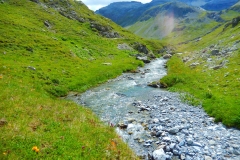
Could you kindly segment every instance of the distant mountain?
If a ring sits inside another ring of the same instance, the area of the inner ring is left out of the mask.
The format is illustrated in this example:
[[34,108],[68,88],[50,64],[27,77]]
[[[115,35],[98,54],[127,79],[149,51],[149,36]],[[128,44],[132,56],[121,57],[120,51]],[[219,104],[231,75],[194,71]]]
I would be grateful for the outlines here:
[[[144,12],[136,23],[132,25],[127,27],[127,29],[128,29],[136,34],[145,38],[161,39],[162,38],[170,34],[171,32],[176,31],[181,31],[185,29],[186,28],[185,23],[189,25],[197,21],[200,16],[204,11],[198,7],[193,7],[181,2],[178,2],[174,1],[176,2],[172,2],[164,3],[164,4],[153,7]],[[206,21],[210,21],[212,20],[208,17]],[[204,20],[201,21],[205,21],[205,18]]]
[[239,2],[232,6],[230,9],[234,11],[240,12],[240,0]]
[[143,4],[139,2],[134,1],[126,2],[119,2],[111,3],[111,4],[96,11],[96,13],[104,16],[111,19],[112,20],[118,24],[124,27],[129,26],[139,21],[139,19],[144,13],[145,12],[153,7],[167,3],[172,2],[182,2],[191,6],[201,7],[202,8],[206,10],[213,11],[218,11],[222,10],[227,9],[232,6],[238,2],[238,0],[153,0],[149,3]]
[[111,4],[96,11],[96,13],[104,16],[111,19],[112,20],[118,24],[124,27],[131,25],[138,21],[139,17],[147,10],[154,6],[162,4],[169,2],[169,0],[153,0],[152,2],[145,4],[143,4],[139,2],[134,1],[128,2],[119,2],[111,3]]
[[137,8],[141,7],[143,4],[139,2],[131,1],[133,2],[121,2],[111,3],[109,6],[101,8],[101,9],[96,11],[97,14],[103,15],[108,18],[109,18],[115,22],[119,24],[124,23],[125,19],[125,17],[127,17],[130,12]]
[[232,6],[238,2],[238,0],[211,0],[211,1],[202,6],[202,8],[203,8],[207,10],[214,11],[220,11],[228,8]]

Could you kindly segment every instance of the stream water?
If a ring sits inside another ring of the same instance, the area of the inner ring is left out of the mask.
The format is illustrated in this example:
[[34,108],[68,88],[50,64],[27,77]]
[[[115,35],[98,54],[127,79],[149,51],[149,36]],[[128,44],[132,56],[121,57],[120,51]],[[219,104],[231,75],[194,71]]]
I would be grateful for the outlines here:
[[177,93],[172,93],[162,89],[149,87],[147,86],[150,82],[157,81],[167,73],[164,67],[166,60],[162,59],[157,59],[146,65],[142,68],[139,68],[138,73],[125,73],[117,78],[109,81],[101,86],[92,89],[76,97],[70,97],[77,103],[90,108],[97,114],[102,121],[110,125],[117,126],[116,131],[130,147],[134,150],[137,155],[143,159],[187,159],[185,160],[205,159],[209,160],[214,159],[218,160],[225,159],[229,159],[240,160],[240,131],[236,129],[229,129],[220,123],[214,123],[214,119],[210,117],[200,108],[195,107],[182,103]]
[[132,105],[134,100],[142,100],[146,99],[151,91],[160,89],[155,89],[146,85],[149,83],[155,81],[157,81],[166,74],[166,69],[164,68],[164,64],[167,60],[159,59],[154,61],[150,64],[148,64],[143,68],[139,68],[139,73],[131,74],[133,73],[125,73],[117,78],[106,83],[98,87],[88,91],[82,94],[78,103],[89,107],[100,117],[102,121],[109,123],[116,124],[120,121],[130,112],[136,113],[134,112],[138,109]]

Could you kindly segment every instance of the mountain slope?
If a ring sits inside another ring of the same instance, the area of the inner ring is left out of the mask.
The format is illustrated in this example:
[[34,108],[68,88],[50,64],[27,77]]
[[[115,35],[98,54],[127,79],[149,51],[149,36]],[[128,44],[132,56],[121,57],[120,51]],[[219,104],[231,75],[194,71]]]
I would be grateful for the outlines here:
[[[178,34],[182,33],[185,30],[189,30],[190,26],[200,24],[198,21],[202,21],[201,25],[202,24],[210,24],[214,21],[204,15],[204,11],[196,7],[192,7],[180,2],[172,2],[168,3],[165,3],[165,4],[154,7],[143,13],[138,22],[126,28],[136,34],[146,38],[160,39],[167,36],[168,35],[173,32],[178,32]],[[188,36],[192,36],[185,39],[190,39],[194,37],[194,35],[190,35]],[[203,30],[199,32],[204,32],[204,30]]]
[[[136,48],[140,46],[148,52],[142,53],[144,56],[153,55],[150,50],[156,50],[160,49],[162,45],[156,41],[152,42],[143,40],[110,21],[102,16],[96,15],[80,2],[69,0],[64,1],[60,0],[3,0],[0,5],[0,35],[0,88],[1,92],[0,97],[0,136],[1,140],[0,147],[0,159],[93,159],[97,158],[102,159],[134,159],[136,158],[130,149],[121,140],[114,132],[114,128],[102,124],[90,110],[79,106],[70,101],[64,100],[59,97],[67,95],[70,92],[76,94],[106,81],[117,76],[123,72],[135,70],[139,66],[143,65],[143,62],[136,59],[135,55],[142,51]],[[119,48],[118,45],[129,46]]]
[[238,0],[226,0],[228,1],[224,0],[213,0],[208,3],[202,6],[202,8],[207,9],[205,10],[216,11],[220,11],[226,9],[227,9],[238,2]]

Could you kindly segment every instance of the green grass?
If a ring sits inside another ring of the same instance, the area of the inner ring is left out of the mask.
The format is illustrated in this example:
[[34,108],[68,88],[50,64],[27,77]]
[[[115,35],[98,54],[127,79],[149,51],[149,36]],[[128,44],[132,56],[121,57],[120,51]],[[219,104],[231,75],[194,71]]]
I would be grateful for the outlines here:
[[[0,5],[0,35],[0,88],[1,92],[0,97],[0,159],[138,159],[134,154],[115,132],[113,128],[102,124],[94,114],[88,109],[81,107],[70,101],[59,98],[67,95],[70,91],[81,92],[98,85],[125,72],[134,70],[139,66],[143,66],[143,62],[137,60],[133,55],[137,54],[137,51],[117,50],[118,43],[126,43],[130,45],[135,42],[146,44],[149,49],[156,51],[162,48],[162,44],[157,41],[147,41],[142,39],[123,29],[119,26],[100,16],[96,15],[85,6],[70,0],[66,1],[71,5],[71,9],[64,8],[68,10],[74,10],[78,16],[82,17],[87,21],[83,23],[62,16],[54,9],[50,7],[46,8],[33,2],[26,0],[9,0]],[[91,29],[89,20],[96,21],[103,25],[111,25],[114,30],[118,32],[122,38],[116,39],[110,39],[99,36],[98,32]],[[66,7],[65,1],[63,2],[55,0],[54,3],[59,3],[63,8]],[[36,145],[40,150],[39,154],[35,152],[31,148]],[[43,24],[46,20],[52,25],[49,29]],[[104,65],[104,63],[110,63],[113,65]],[[48,5],[51,1],[45,1]]]
[[[230,56],[224,59],[229,61],[226,67],[216,70],[211,69],[205,66],[207,61],[199,57],[193,62],[197,61],[201,63],[195,68],[188,67],[193,61],[185,63],[181,62],[183,57],[198,57],[198,53],[203,49],[213,44],[217,44],[219,43],[219,47],[224,48],[231,46],[235,43],[235,41],[239,40],[240,36],[238,31],[239,25],[234,28],[230,26],[223,32],[224,24],[222,26],[210,34],[203,37],[201,41],[197,42],[191,42],[187,44],[178,46],[178,50],[183,52],[183,55],[176,55],[170,59],[167,65],[168,67],[168,75],[164,77],[159,81],[170,88],[168,90],[182,92],[184,93],[182,97],[183,99],[193,105],[197,105],[201,104],[205,110],[209,115],[214,117],[217,122],[221,121],[226,125],[230,127],[235,127],[240,128],[240,102],[239,98],[240,92],[240,83],[239,79],[240,75],[239,71],[240,59],[240,53],[239,49]],[[218,42],[221,40],[221,43]]]

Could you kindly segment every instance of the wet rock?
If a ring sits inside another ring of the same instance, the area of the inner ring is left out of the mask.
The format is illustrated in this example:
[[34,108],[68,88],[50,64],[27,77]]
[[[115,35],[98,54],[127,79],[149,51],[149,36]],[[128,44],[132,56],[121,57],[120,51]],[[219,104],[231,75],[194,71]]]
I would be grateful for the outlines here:
[[156,160],[166,160],[167,157],[163,149],[157,149],[159,150],[155,150],[153,153],[153,159]]
[[125,122],[126,123],[122,122],[119,122],[118,125],[118,127],[122,129],[126,129],[128,126],[129,125]]
[[153,82],[147,85],[154,88],[160,88],[161,85],[160,82]]
[[147,56],[142,57],[138,56],[137,59],[137,60],[141,60],[142,61],[145,63],[150,63],[151,62],[148,58]]

